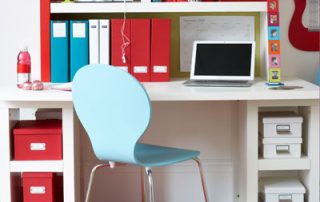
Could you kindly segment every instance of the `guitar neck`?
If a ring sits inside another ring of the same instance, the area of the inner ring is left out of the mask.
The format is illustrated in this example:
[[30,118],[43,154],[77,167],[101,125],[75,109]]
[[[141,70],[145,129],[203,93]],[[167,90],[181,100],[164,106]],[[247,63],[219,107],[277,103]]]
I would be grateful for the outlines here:
[[320,14],[319,9],[320,11],[320,1],[318,0],[307,0],[307,9],[305,9],[305,12],[308,12],[308,16],[309,20],[308,25],[308,31],[311,32],[319,32],[320,28],[320,17],[319,19]]

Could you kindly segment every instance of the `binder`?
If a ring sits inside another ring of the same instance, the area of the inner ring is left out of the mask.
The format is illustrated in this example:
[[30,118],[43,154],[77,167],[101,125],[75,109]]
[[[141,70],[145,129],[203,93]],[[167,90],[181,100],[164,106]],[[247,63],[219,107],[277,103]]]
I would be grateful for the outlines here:
[[150,80],[150,19],[131,19],[131,74],[137,78],[140,82],[149,82]]
[[50,43],[51,47],[51,51],[50,55],[51,59],[51,82],[55,83],[64,82],[68,82],[69,80],[69,30],[69,22],[67,21],[51,21],[51,38],[50,36],[51,41]]
[[169,81],[170,79],[170,48],[171,20],[169,19],[152,19],[151,22],[151,82]]
[[130,34],[131,26],[130,27],[131,22],[130,19],[125,20],[124,34],[126,35],[129,40],[129,44],[124,50],[124,54],[122,53],[123,39],[121,33],[121,29],[123,25],[124,20],[122,19],[111,19],[111,64],[116,67],[120,68],[127,72],[131,73],[130,67],[131,61],[130,52],[131,54],[131,46],[130,42],[131,38]]
[[99,29],[100,33],[99,38],[100,36],[100,43],[99,50],[100,48],[99,55],[100,55],[99,60],[100,58],[100,64],[110,64],[110,23],[108,19],[104,19],[99,21]]
[[99,20],[89,20],[89,63],[92,64],[99,64],[100,60],[99,62]]
[[88,21],[70,21],[70,81],[72,81],[74,76],[79,69],[84,66],[88,64],[89,57],[88,48],[89,39],[88,38]]

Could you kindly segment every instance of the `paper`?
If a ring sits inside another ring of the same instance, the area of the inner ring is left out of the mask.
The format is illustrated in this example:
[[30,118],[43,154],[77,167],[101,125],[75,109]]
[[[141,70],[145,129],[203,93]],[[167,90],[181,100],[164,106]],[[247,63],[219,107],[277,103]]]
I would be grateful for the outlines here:
[[225,41],[253,41],[255,40],[254,36],[255,32],[254,25],[254,16],[181,16],[180,19],[180,72],[190,72],[191,59],[192,53],[193,41],[198,40]]
[[72,82],[70,82],[66,83],[54,84],[51,86],[51,89],[66,91],[71,91],[72,89]]

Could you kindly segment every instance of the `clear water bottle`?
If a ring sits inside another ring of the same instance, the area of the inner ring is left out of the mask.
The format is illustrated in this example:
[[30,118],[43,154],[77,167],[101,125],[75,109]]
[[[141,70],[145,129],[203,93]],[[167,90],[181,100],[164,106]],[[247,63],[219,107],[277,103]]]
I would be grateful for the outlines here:
[[17,58],[17,84],[18,88],[22,88],[24,83],[26,82],[30,82],[31,78],[31,57],[28,51],[28,47],[25,47],[20,50],[20,51]]

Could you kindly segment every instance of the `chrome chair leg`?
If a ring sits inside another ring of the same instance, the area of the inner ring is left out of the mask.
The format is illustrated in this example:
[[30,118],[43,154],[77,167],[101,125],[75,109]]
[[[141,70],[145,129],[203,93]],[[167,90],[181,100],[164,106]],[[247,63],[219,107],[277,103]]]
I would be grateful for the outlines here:
[[203,172],[202,165],[200,159],[197,157],[196,157],[192,159],[196,162],[198,166],[201,179],[202,187],[205,201],[206,202],[210,201],[208,199],[208,198],[206,185]]
[[140,167],[140,175],[141,191],[141,202],[145,202],[145,183],[144,172],[144,168],[142,167]]
[[91,190],[92,186],[95,173],[97,169],[109,166],[109,164],[100,164],[98,165],[97,165],[93,168],[91,172],[88,186],[86,195],[86,199],[85,202],[89,202],[90,194],[91,194]]
[[145,169],[146,171],[147,176],[148,174],[149,189],[149,200],[150,202],[154,202],[154,194],[153,181],[152,172],[152,168],[150,167],[146,167]]

